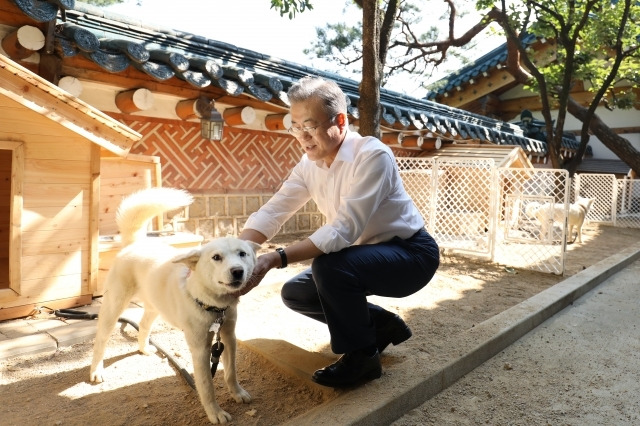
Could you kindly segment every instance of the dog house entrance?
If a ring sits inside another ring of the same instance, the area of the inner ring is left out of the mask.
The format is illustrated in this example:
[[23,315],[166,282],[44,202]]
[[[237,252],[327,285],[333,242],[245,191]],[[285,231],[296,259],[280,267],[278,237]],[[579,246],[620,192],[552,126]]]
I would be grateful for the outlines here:
[[11,199],[12,181],[11,183],[12,173],[13,155],[12,150],[0,149],[0,289],[10,289],[9,268],[10,238],[11,210]]

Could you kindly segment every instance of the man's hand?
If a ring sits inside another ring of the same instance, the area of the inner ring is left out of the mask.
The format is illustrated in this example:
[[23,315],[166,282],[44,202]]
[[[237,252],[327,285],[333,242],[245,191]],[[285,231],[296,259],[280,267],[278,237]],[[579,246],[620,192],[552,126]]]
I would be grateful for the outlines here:
[[258,257],[252,274],[247,283],[237,294],[238,296],[246,294],[260,283],[268,271],[279,265],[280,259],[279,254],[275,253],[270,253],[264,254]]

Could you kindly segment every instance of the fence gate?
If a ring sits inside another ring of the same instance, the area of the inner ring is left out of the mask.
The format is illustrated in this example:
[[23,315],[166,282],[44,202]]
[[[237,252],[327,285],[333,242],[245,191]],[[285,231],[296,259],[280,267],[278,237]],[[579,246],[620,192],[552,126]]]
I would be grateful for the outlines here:
[[634,228],[640,228],[640,179],[619,179],[618,181],[616,210],[614,226]]
[[567,170],[553,169],[529,169],[503,168],[499,170],[496,188],[499,192],[498,231],[496,235],[496,249],[494,260],[500,263],[520,268],[563,275],[566,249],[566,219],[568,207],[570,182]]
[[491,219],[494,215],[495,207],[494,197],[492,197],[492,182],[495,178],[495,162],[490,159],[465,159],[443,158],[431,159],[409,158],[399,158],[398,161],[405,188],[424,217],[429,232],[436,240],[441,248],[453,249],[482,257],[490,257],[492,252],[494,224]]
[[586,218],[590,221],[615,225],[618,200],[618,184],[615,175],[611,174],[575,174],[575,194],[587,198],[596,198]]

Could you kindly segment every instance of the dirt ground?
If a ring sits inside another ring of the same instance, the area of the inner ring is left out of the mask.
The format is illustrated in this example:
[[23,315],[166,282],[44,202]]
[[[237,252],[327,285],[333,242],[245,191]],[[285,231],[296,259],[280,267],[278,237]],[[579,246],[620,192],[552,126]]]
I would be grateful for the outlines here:
[[[95,385],[88,382],[92,341],[61,349],[53,354],[14,358],[0,362],[0,416],[2,425],[103,425],[202,425],[208,423],[197,396],[177,370],[162,355],[144,356],[136,352],[136,331],[129,326],[114,331],[105,358],[105,383]],[[446,343],[464,331],[624,248],[640,241],[640,230],[591,225],[585,225],[583,243],[568,245],[565,277],[549,274],[507,268],[503,265],[480,262],[457,256],[445,255],[436,277],[426,288],[408,298],[399,299],[376,298],[376,302],[403,316],[413,331],[414,337],[398,347],[392,347],[383,356],[383,367],[400,363],[418,354],[432,356],[434,360],[443,361],[459,356]],[[273,425],[280,424],[349,391],[318,387],[308,379],[289,374],[251,349],[260,339],[286,342],[311,353],[320,353],[331,359],[326,328],[285,308],[279,298],[279,288],[285,279],[307,266],[298,264],[285,269],[270,272],[265,282],[241,299],[238,332],[239,339],[253,342],[239,345],[238,372],[240,383],[254,397],[250,404],[237,404],[230,397],[222,382],[222,371],[215,378],[218,403],[233,416],[232,425]],[[190,371],[190,356],[179,332],[160,324],[153,337]],[[500,406],[478,404],[464,409],[470,419],[502,418],[495,414]],[[439,422],[425,415],[421,417],[407,417],[398,426]],[[506,394],[522,392],[522,383],[501,383]],[[548,409],[534,398],[525,410],[543,413]],[[455,410],[451,399],[442,401],[442,408],[452,414]],[[287,238],[282,238],[263,248],[270,251],[276,245],[287,245]],[[504,421],[493,424],[521,424],[508,421],[512,412],[505,413]],[[403,374],[412,375],[421,373],[407,369]],[[485,375],[476,380],[487,381]]]

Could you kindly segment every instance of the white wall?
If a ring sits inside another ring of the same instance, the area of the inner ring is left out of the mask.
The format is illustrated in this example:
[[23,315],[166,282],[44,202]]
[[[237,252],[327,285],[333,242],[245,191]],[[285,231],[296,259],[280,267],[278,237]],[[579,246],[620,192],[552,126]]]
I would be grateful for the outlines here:
[[[596,111],[596,113],[606,125],[612,128],[635,127],[640,126],[640,111],[635,109],[625,110],[618,110],[611,111],[600,106]],[[594,159],[618,159],[618,157],[605,146],[596,137],[592,135],[588,144],[592,147]],[[565,131],[570,131],[579,134],[582,127],[582,123],[570,114],[566,114]],[[522,90],[520,86],[502,94],[501,99],[516,99],[520,97],[527,97],[532,96],[532,92]],[[640,133],[634,133],[632,134],[621,134],[620,136],[628,140],[634,148],[640,151]],[[544,120],[541,112],[537,111],[533,113],[534,118],[538,120]],[[557,111],[552,111],[552,116],[555,120],[557,116]],[[513,121],[519,121],[521,117],[517,116]]]

